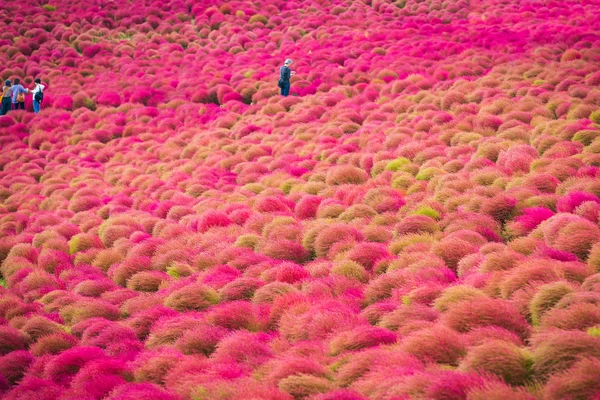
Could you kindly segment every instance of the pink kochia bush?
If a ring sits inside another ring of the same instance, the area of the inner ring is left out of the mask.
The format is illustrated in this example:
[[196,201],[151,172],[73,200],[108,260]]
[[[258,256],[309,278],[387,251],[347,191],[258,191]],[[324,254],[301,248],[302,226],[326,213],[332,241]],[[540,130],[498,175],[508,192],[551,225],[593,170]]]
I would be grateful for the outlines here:
[[[33,114],[32,95],[26,95],[26,111],[10,111],[0,122],[0,398],[13,400],[96,399],[349,399],[590,399],[598,396],[600,306],[600,95],[598,2],[480,1],[219,1],[113,0],[98,7],[72,0],[53,3],[25,0],[0,3],[0,80],[19,78],[29,90],[38,76],[46,87],[40,113]],[[278,69],[287,57],[293,60],[290,96],[279,96]]]

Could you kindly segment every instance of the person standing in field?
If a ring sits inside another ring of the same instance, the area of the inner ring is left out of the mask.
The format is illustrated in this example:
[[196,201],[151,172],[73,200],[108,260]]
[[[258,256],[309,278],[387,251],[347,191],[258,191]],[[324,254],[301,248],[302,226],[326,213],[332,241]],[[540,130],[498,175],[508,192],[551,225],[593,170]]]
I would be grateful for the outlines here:
[[16,78],[12,87],[12,101],[15,110],[21,109],[24,110],[25,108],[25,94],[29,93],[29,90],[23,87],[20,82],[20,78]]
[[291,71],[290,67],[293,61],[289,58],[285,60],[284,65],[280,69],[280,77],[278,85],[280,87],[282,96],[288,96],[290,89],[290,82],[291,76],[295,75],[295,71]]
[[35,85],[35,87],[32,91],[33,97],[33,105],[34,113],[39,113],[40,109],[40,107],[43,97],[43,90],[45,89],[45,85],[41,84],[41,82],[40,78],[36,78],[34,81]]
[[6,80],[4,86],[2,87],[1,106],[0,112],[0,116],[5,115],[11,110],[12,102],[12,94],[13,96],[12,87],[12,83],[10,80]]

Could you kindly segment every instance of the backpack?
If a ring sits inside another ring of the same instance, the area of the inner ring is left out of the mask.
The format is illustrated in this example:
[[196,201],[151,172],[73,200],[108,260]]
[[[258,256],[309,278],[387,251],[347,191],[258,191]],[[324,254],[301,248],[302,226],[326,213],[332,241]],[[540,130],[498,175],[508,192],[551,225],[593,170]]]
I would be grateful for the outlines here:
[[34,100],[38,102],[39,103],[41,103],[43,99],[43,92],[40,90],[36,92],[34,96]]

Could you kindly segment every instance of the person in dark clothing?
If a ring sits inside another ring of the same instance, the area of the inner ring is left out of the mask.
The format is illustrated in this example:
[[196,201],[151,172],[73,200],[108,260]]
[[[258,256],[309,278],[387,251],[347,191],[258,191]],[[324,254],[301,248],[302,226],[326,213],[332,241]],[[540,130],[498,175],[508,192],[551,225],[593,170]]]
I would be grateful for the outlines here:
[[280,69],[280,73],[279,86],[281,89],[281,96],[288,96],[290,88],[290,80],[291,76],[295,75],[295,71],[291,71],[290,66],[292,63],[292,59],[286,59],[283,66]]
[[12,88],[12,84],[10,80],[6,80],[4,85],[2,89],[1,102],[0,116],[5,115],[11,110],[12,104],[12,94],[13,96]]

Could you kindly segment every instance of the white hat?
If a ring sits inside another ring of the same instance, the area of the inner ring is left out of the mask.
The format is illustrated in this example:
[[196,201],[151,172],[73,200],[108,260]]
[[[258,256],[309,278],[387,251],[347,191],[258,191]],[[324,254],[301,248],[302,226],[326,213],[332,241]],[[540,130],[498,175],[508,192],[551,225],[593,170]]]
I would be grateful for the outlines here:
[[288,58],[288,59],[285,60],[284,64],[291,64],[292,62],[292,60]]

